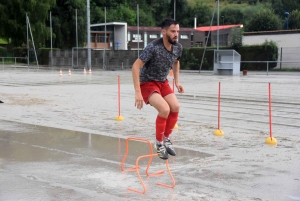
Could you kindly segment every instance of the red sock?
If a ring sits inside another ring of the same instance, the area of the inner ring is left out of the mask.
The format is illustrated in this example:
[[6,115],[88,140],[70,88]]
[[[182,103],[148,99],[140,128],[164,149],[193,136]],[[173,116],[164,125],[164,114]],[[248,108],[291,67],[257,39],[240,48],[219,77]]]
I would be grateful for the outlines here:
[[167,120],[165,129],[164,136],[167,138],[169,138],[169,136],[172,132],[175,125],[177,123],[178,117],[179,112],[170,112]]
[[157,116],[156,123],[156,140],[160,142],[164,141],[163,140],[164,132],[165,131],[167,118],[161,117],[162,116]]

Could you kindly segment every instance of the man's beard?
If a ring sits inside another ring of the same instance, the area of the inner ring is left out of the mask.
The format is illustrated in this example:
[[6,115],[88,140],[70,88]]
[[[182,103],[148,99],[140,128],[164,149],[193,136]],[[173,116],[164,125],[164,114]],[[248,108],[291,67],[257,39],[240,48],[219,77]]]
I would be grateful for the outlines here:
[[177,42],[177,40],[173,41],[170,36],[167,35],[168,42],[171,44],[176,44]]

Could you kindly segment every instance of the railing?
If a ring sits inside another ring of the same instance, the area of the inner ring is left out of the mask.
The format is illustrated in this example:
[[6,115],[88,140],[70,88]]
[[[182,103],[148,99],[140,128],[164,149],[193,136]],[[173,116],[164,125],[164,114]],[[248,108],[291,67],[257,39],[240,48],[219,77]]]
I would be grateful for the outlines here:
[[241,61],[241,63],[266,63],[267,75],[269,74],[269,64],[272,63],[280,63],[280,70],[281,68],[281,64],[284,63],[295,63],[299,64],[299,67],[295,67],[300,69],[300,61],[296,61],[290,60],[292,61]]
[[[19,66],[17,67],[23,66],[21,67],[25,66],[29,67],[28,65],[28,58],[26,57],[0,57],[0,59],[2,64],[3,70],[5,65],[6,67],[7,65],[15,67]],[[27,62],[25,63],[17,63],[17,59],[23,59],[27,60]],[[4,61],[6,60],[10,60],[15,61],[12,64],[8,64]]]

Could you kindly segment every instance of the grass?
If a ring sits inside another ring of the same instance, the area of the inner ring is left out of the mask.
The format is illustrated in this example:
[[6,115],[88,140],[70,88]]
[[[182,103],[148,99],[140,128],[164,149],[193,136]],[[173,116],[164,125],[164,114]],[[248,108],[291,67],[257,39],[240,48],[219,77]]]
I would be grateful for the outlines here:
[[[241,0],[241,3],[236,3],[239,1],[235,0],[220,0],[219,5],[220,3],[220,7],[228,6],[239,7],[244,7],[250,5],[246,2],[248,2],[248,0]],[[205,4],[203,5],[207,5],[213,7],[214,7],[216,3],[216,1],[212,0],[187,0],[190,5],[195,5],[197,1],[198,2]]]
[[2,44],[7,45],[8,43],[8,41],[6,39],[2,38],[0,38],[0,44]]
[[300,68],[294,67],[290,67],[292,68],[288,68],[276,69],[270,69],[270,71],[277,71],[292,72],[300,72]]

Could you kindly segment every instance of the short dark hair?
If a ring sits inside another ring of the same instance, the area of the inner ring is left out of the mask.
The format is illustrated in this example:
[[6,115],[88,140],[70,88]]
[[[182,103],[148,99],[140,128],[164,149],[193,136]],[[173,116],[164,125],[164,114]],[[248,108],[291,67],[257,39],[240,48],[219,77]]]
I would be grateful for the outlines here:
[[167,18],[163,20],[161,24],[161,28],[164,29],[165,29],[171,26],[171,25],[175,25],[179,24],[177,21],[171,18]]

